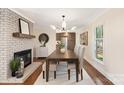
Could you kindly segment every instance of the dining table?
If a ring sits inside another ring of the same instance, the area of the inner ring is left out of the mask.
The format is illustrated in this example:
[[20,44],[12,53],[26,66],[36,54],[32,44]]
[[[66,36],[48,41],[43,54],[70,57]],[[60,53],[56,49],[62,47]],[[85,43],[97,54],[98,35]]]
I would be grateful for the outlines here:
[[50,62],[54,62],[52,61],[57,62],[64,62],[62,61],[69,62],[74,62],[75,63],[76,75],[76,82],[80,81],[78,80],[79,66],[79,61],[78,57],[73,50],[67,50],[63,53],[62,53],[58,50],[56,50],[52,52],[46,59],[46,82],[50,81],[49,80],[49,68]]

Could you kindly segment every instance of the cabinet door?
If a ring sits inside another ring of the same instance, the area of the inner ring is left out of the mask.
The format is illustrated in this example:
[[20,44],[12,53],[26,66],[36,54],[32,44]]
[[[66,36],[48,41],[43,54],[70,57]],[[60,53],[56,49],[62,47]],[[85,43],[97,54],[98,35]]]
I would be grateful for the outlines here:
[[73,50],[74,50],[75,44],[75,33],[69,33],[68,38],[68,49]]
[[46,47],[39,47],[37,48],[36,49],[36,57],[47,57],[48,55],[48,48]]

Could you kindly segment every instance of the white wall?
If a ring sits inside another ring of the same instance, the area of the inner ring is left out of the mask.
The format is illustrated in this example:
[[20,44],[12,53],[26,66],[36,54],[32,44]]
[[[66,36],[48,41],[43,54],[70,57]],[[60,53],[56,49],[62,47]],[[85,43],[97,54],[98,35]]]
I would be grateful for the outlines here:
[[43,33],[44,33],[48,34],[49,38],[49,40],[47,44],[46,42],[46,47],[48,47],[48,54],[51,54],[56,48],[56,32],[51,29],[47,28],[49,29],[43,29],[39,27],[41,26],[35,26],[34,24],[34,29],[33,33],[36,37],[33,42],[34,42],[34,56],[36,56],[36,51],[35,53],[36,48],[41,46],[41,45],[38,39],[40,34]]
[[[107,77],[112,80],[115,84],[124,84],[124,55],[123,57],[124,49],[124,16],[124,9],[111,9],[101,16],[94,21],[86,27],[84,29],[80,29],[77,33],[77,43],[79,43],[79,37],[80,33],[87,31],[88,31],[88,46],[86,47],[85,58],[87,60],[96,68],[101,72]],[[93,46],[94,42],[93,42],[95,27],[99,25],[103,25],[104,26],[103,30],[104,28],[104,62],[103,62],[104,64],[99,63],[94,60],[93,53]]]

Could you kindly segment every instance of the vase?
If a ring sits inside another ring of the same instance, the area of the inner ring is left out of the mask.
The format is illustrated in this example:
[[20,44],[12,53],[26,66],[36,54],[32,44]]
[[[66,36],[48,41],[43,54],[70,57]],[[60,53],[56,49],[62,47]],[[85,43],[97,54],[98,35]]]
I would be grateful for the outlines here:
[[16,76],[16,72],[14,71],[12,71],[12,77],[15,77]]
[[18,78],[19,78],[23,77],[24,71],[24,61],[21,57],[20,63],[20,67],[18,68],[18,72],[16,76]]
[[60,51],[61,53],[65,53],[65,48],[61,48]]

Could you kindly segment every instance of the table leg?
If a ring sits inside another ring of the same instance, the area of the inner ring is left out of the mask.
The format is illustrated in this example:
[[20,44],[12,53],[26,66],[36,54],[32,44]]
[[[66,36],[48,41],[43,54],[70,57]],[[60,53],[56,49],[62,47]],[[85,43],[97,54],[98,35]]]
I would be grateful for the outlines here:
[[76,68],[76,82],[78,82],[79,77],[78,79],[79,67],[79,62],[77,62],[79,61],[75,62]]
[[46,60],[46,82],[48,82],[49,78],[49,62],[50,61]]

